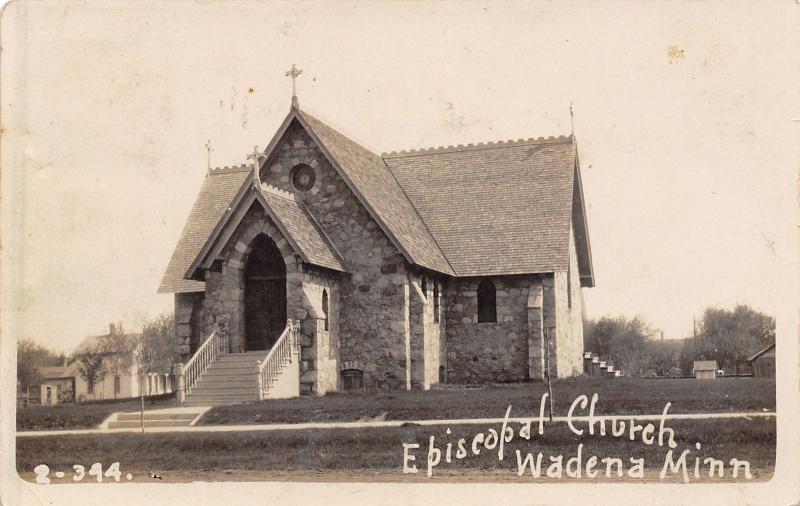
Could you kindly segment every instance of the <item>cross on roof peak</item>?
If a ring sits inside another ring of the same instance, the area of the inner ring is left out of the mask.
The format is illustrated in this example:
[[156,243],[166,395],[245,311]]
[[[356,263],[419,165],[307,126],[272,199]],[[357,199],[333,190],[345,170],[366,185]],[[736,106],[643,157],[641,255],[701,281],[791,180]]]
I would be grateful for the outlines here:
[[301,75],[303,71],[301,69],[297,69],[296,65],[292,64],[291,70],[286,71],[285,76],[292,78],[292,104],[295,108],[299,108],[299,104],[298,99],[296,93],[296,79]]

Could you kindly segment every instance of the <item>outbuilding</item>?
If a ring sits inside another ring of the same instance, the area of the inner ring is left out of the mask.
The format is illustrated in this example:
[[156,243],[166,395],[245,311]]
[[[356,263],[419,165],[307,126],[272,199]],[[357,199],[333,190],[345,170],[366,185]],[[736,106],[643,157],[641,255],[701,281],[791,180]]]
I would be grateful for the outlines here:
[[718,368],[716,360],[712,360],[708,361],[694,361],[693,370],[696,379],[715,379],[717,374]]
[[775,378],[775,342],[758,351],[747,359],[747,362],[752,366],[754,378]]

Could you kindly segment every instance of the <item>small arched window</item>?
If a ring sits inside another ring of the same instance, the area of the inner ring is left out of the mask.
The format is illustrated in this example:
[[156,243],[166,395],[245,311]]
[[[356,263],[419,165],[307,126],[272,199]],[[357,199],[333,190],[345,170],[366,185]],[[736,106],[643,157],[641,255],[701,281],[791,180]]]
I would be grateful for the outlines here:
[[496,290],[494,285],[487,277],[479,283],[477,294],[478,304],[478,322],[481,323],[496,322]]
[[324,317],[324,330],[329,332],[329,299],[328,294],[325,288],[322,293],[322,310]]
[[439,288],[439,284],[434,280],[433,291],[433,309],[434,315],[433,313],[434,322],[438,324],[440,317],[439,311],[440,312]]
[[421,288],[424,298],[427,298],[428,293],[427,292],[427,280],[425,276],[423,276],[421,280]]

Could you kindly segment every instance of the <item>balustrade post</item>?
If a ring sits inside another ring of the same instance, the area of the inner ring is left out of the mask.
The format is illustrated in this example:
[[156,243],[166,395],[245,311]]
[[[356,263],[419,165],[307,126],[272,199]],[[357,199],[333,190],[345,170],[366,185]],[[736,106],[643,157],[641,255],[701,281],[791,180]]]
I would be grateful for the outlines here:
[[177,386],[176,391],[176,395],[178,404],[181,405],[185,402],[185,378],[184,367],[183,363],[177,363],[175,366],[175,374]]
[[263,400],[264,396],[263,395],[263,377],[261,371],[261,361],[256,360],[256,364],[257,384],[257,400]]

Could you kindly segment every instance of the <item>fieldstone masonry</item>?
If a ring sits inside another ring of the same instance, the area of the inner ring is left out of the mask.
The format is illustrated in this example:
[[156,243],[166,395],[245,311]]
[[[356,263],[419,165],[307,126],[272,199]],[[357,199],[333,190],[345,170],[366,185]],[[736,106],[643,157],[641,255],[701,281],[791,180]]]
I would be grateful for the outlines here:
[[[205,292],[175,294],[177,336],[176,353],[184,363],[189,357],[192,340],[223,327],[230,335],[232,352],[242,351],[245,342],[243,276],[254,239],[263,234],[276,243],[286,267],[287,317],[301,322],[301,391],[322,394],[342,389],[340,372],[347,369],[362,370],[365,389],[427,389],[445,379],[450,383],[479,383],[543,380],[545,369],[546,336],[550,337],[550,372],[555,377],[581,373],[583,351],[580,288],[576,255],[574,237],[570,239],[570,272],[562,272],[491,277],[496,289],[496,323],[477,323],[477,287],[482,278],[452,278],[410,265],[301,125],[297,121],[288,128],[260,170],[261,183],[292,194],[302,202],[348,267],[345,273],[304,264],[259,203],[251,207],[205,274]],[[308,191],[297,191],[292,182],[295,168],[302,163],[314,169],[314,184]],[[323,291],[328,294],[328,331],[321,303]],[[438,316],[434,314],[434,286],[439,293]]]

